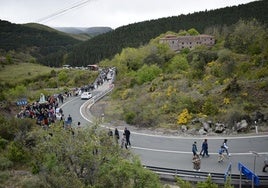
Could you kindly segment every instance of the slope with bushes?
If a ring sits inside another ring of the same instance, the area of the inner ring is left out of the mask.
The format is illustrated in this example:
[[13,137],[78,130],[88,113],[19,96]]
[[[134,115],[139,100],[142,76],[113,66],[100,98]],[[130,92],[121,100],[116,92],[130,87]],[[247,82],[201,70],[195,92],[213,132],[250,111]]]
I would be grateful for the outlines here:
[[[193,119],[201,118],[218,122],[223,122],[230,127],[243,118],[250,119],[255,112],[260,111],[267,117],[268,113],[267,109],[268,73],[268,43],[267,28],[255,20],[247,21],[241,20],[229,28],[225,28],[224,32],[214,28],[215,33],[218,33],[217,42],[214,47],[210,48],[203,46],[197,47],[192,50],[185,50],[180,53],[175,53],[167,46],[159,43],[159,37],[151,41],[148,45],[138,48],[126,48],[119,54],[110,60],[105,60],[101,62],[101,66],[116,66],[118,70],[116,85],[116,89],[111,97],[110,104],[105,112],[106,116],[110,116],[111,119],[117,118],[140,127],[161,127],[176,128],[181,125],[189,125]],[[248,32],[244,32],[246,27]]]

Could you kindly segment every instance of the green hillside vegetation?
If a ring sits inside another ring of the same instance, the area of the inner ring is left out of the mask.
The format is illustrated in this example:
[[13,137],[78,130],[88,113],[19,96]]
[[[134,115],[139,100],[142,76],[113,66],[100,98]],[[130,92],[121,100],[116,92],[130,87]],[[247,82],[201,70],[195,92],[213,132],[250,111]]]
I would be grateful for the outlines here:
[[[74,130],[73,135],[71,130],[62,128],[62,122],[57,122],[51,125],[49,129],[44,129],[36,123],[36,119],[20,119],[14,118],[14,115],[20,111],[21,107],[15,106],[15,102],[22,97],[26,97],[30,103],[34,102],[39,99],[40,93],[44,93],[46,96],[70,90],[73,87],[82,86],[93,82],[99,73],[86,70],[66,69],[55,69],[31,63],[24,63],[20,62],[11,64],[6,64],[2,62],[0,73],[0,126],[0,187],[71,187],[97,187],[101,188],[112,187],[123,187],[121,188],[142,187],[157,188],[162,186],[157,175],[143,167],[139,159],[127,150],[121,148],[119,144],[116,144],[115,140],[107,135],[107,131],[100,129],[97,124],[88,128]],[[13,56],[18,61],[20,57]]]
[[15,103],[18,99],[24,98],[28,99],[29,103],[39,100],[40,93],[46,94],[46,96],[58,93],[62,93],[71,89],[72,88],[80,87],[94,82],[98,74],[99,73],[86,70],[70,69],[70,70],[58,68],[52,68],[44,66],[37,64],[20,62],[15,64],[6,65],[2,65],[0,69],[0,86],[1,90],[0,95],[0,99],[2,102],[0,113],[1,114],[3,109],[13,113],[8,116],[14,116],[18,111],[13,112],[13,109],[17,110]]
[[77,44],[81,41],[75,39],[65,34],[60,33],[59,31],[53,30],[45,26],[29,24],[28,26],[16,24],[11,23],[6,21],[0,20],[0,49],[6,53],[7,53],[11,50],[17,51],[15,52],[20,53],[25,53],[30,55],[39,63],[49,66],[61,66],[63,63],[65,54],[70,51],[73,45]]
[[79,34],[67,34],[70,36],[78,40],[82,41],[86,41],[92,38],[90,35],[83,33]]
[[224,31],[225,27],[234,24],[240,20],[240,19],[247,20],[254,18],[259,22],[263,24],[267,24],[268,18],[268,14],[267,9],[268,5],[268,1],[262,0],[242,5],[224,8],[208,11],[197,12],[192,14],[175,16],[171,17],[163,18],[136,23],[120,27],[111,32],[106,33],[95,37],[79,45],[68,55],[67,64],[76,65],[81,65],[96,64],[100,61],[107,58],[111,58],[116,54],[121,52],[123,48],[132,47],[136,48],[148,44],[151,39],[154,38],[167,31],[171,31],[176,33],[182,30],[188,30],[191,28],[197,29],[200,33],[204,33],[216,35],[213,30],[208,28],[217,28],[218,31]]
[[[231,27],[226,27],[224,31],[216,31],[218,34],[216,46],[210,48],[203,46],[197,47],[191,51],[186,49],[180,53],[175,53],[166,45],[159,43],[159,39],[162,35],[154,39],[147,45],[137,48],[126,48],[119,54],[110,60],[105,60],[101,62],[101,66],[116,66],[118,71],[115,90],[112,95],[105,113],[107,118],[123,120],[130,124],[145,128],[148,127],[154,127],[177,128],[182,125],[190,125],[192,120],[196,118],[202,118],[216,122],[224,122],[231,128],[234,123],[246,117],[251,117],[254,112],[259,111],[267,115],[268,79],[268,41],[267,28],[254,20],[250,21],[240,21]],[[188,31],[180,31],[179,35]]]
[[155,188],[162,187],[157,175],[146,169],[142,166],[138,158],[126,150],[122,150],[119,144],[115,143],[113,138],[109,137],[106,131],[102,131],[96,126],[83,130],[75,130],[74,135],[70,131],[62,129],[62,124],[55,124],[48,130],[41,129],[39,126],[35,125],[35,121],[27,119],[15,119],[8,121],[2,117],[0,117],[0,178],[1,187],[63,187],[67,188],[80,187],[96,187],[103,188],[110,187],[121,188],[142,187]]
[[[15,64],[9,66],[5,66],[0,69],[1,70],[1,74],[0,77],[1,83],[7,83],[11,85],[15,85],[18,84],[19,80],[32,79],[43,74],[46,74],[51,72],[52,68],[45,66],[37,64],[29,63],[22,63],[21,65]],[[10,74],[13,73],[15,74]]]
[[[149,21],[130,25],[119,28],[114,31],[96,37],[76,48],[70,56],[70,49],[80,42],[69,37],[60,35],[46,30],[0,21],[0,158],[0,187],[86,187],[91,188],[122,187],[126,188],[137,187],[155,188],[162,187],[157,175],[143,168],[139,159],[129,151],[121,148],[96,123],[89,128],[72,130],[63,128],[62,122],[55,122],[49,129],[41,128],[34,119],[18,119],[13,117],[21,110],[15,103],[19,98],[26,98],[31,103],[39,99],[40,93],[47,95],[64,92],[76,87],[82,86],[93,82],[99,73],[83,70],[54,68],[70,61],[76,65],[83,65],[99,63],[101,67],[110,67],[115,66],[117,71],[114,90],[109,96],[102,99],[108,104],[105,108],[105,121],[112,121],[121,120],[138,127],[154,129],[158,128],[177,129],[184,125],[190,127],[197,126],[190,123],[196,118],[201,118],[215,122],[223,122],[231,128],[235,122],[239,121],[243,118],[251,117],[257,110],[268,116],[268,62],[267,1],[258,1],[244,5]],[[216,44],[212,47],[200,46],[191,50],[185,49],[179,53],[175,53],[167,45],[159,43],[159,39],[167,34],[184,35],[189,35],[198,33],[213,34],[216,38]],[[218,187],[209,179],[194,186],[178,179],[180,185],[202,187],[212,186]],[[49,65],[44,67],[38,64]]]

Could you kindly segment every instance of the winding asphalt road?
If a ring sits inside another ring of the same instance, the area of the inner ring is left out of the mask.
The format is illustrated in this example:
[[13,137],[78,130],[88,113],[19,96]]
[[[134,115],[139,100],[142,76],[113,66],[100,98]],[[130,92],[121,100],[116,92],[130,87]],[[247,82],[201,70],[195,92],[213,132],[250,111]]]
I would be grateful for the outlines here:
[[[189,170],[193,170],[192,161],[192,156],[191,147],[193,142],[197,141],[199,151],[200,151],[202,142],[205,138],[208,139],[210,157],[201,159],[201,171],[208,172],[215,172],[224,173],[230,162],[232,165],[232,173],[239,174],[238,167],[238,162],[240,162],[246,166],[258,175],[268,175],[268,173],[262,172],[264,157],[268,155],[268,134],[256,135],[235,136],[231,137],[195,136],[190,136],[184,137],[180,136],[158,135],[145,131],[140,132],[131,127],[128,127],[131,132],[131,139],[130,139],[132,146],[130,149],[136,154],[140,156],[141,160],[144,165],[177,169]],[[70,98],[61,106],[66,117],[69,113],[73,119],[73,125],[76,126],[78,121],[80,121],[82,126],[87,126],[96,121],[96,118],[91,115],[89,111],[90,101],[81,100],[79,96]],[[232,155],[222,163],[217,163],[217,151],[225,138],[228,139],[229,151]],[[106,82],[101,86],[93,91],[92,92],[93,96],[96,96],[111,87],[111,83]],[[260,156],[256,156],[249,151],[256,151]],[[121,136],[123,130],[118,130],[121,131]]]

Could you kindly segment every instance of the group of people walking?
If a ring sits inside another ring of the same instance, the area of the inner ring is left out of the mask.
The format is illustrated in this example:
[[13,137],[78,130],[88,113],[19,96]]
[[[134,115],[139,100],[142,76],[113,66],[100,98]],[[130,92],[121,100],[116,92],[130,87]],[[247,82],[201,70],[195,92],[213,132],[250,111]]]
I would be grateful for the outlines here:
[[[198,171],[200,170],[201,164],[201,160],[200,156],[205,157],[205,156],[207,157],[211,156],[208,153],[208,143],[207,139],[204,139],[204,140],[201,147],[201,150],[198,154],[197,143],[195,140],[194,143],[192,145],[193,158],[192,160],[193,164],[193,168]],[[224,152],[226,152],[227,156],[230,156],[228,144],[227,146],[227,139],[224,139],[224,140],[218,152],[218,162],[222,162],[224,158]]]
[[[129,145],[131,148],[130,138],[130,134],[131,134],[129,130],[128,130],[126,126],[125,128],[122,135],[121,142],[121,148],[124,148],[128,149]],[[117,143],[119,143],[120,137],[119,132],[117,128],[115,128],[114,133],[114,137]],[[111,129],[109,129],[108,134],[109,136],[113,136],[113,133]]]

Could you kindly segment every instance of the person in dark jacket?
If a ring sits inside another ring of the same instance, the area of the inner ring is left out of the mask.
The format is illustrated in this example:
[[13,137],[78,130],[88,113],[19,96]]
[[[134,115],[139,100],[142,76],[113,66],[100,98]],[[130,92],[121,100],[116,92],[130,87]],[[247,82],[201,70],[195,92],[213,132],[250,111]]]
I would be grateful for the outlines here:
[[129,130],[125,127],[124,134],[125,132],[126,140],[126,145],[129,146],[127,145],[131,146],[130,139],[130,134],[131,134]]
[[203,158],[206,154],[207,157],[209,157],[208,150],[208,146],[207,139],[205,139],[202,144],[202,148],[200,154]]
[[120,140],[119,132],[117,128],[115,128],[114,135],[116,142],[118,143],[119,138]]
[[196,156],[198,151],[197,148],[197,144],[195,140],[192,146],[193,157],[194,156]]
[[266,168],[268,168],[268,157],[265,157],[264,164],[262,171],[265,172],[266,172]]

